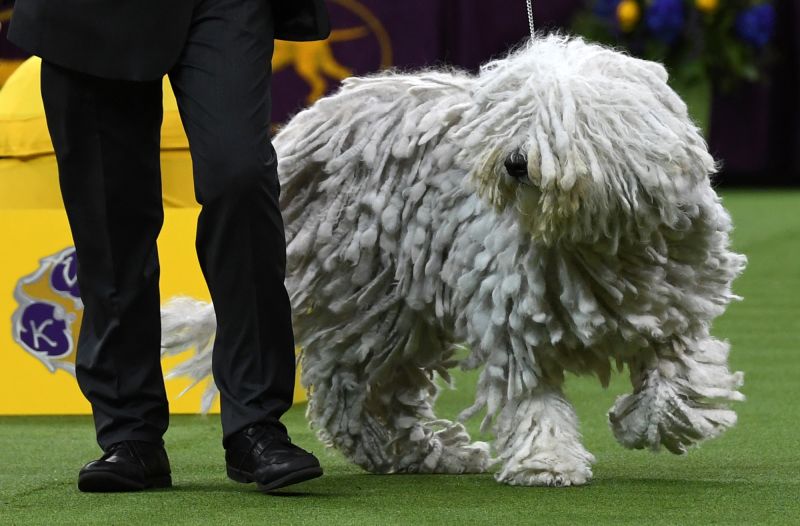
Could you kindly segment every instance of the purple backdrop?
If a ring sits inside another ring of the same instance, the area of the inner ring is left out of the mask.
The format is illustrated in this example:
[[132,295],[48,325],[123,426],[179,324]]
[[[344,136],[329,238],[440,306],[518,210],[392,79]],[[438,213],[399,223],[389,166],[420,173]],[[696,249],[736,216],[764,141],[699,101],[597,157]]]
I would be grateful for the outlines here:
[[[279,53],[285,60],[275,71],[273,121],[281,122],[305,105],[316,84],[318,90],[330,91],[338,86],[338,78],[349,72],[364,74],[386,66],[404,69],[450,64],[470,69],[503,52],[528,35],[524,0],[406,0],[399,2],[384,0],[328,0],[335,30],[333,41],[317,47],[300,61],[299,49],[289,44],[279,43]],[[716,93],[712,110],[710,145],[715,155],[724,163],[724,183],[800,184],[800,4],[800,0],[776,0],[779,12],[778,53],[768,82],[757,85],[746,85],[731,93]],[[571,15],[582,5],[582,0],[536,0],[534,4],[536,21],[540,30],[568,27]],[[0,58],[25,56],[2,38],[0,42]],[[14,4],[10,0],[0,0],[0,10]],[[314,67],[295,68],[302,62]]]
[[[392,57],[391,66],[400,69],[409,69],[447,64],[474,70],[482,63],[495,56],[499,56],[528,36],[528,26],[524,0],[405,0],[401,2],[389,2],[385,0],[328,0],[334,32],[330,49],[337,63],[359,74],[372,72],[380,67],[381,46],[390,47]],[[303,106],[310,90],[308,81],[300,77],[293,66],[275,69],[273,121],[280,122]],[[539,0],[533,3],[537,25],[540,29],[552,29],[565,25],[581,0],[544,1]],[[340,40],[336,31],[358,29],[366,28],[366,34],[355,39]],[[339,86],[336,79],[323,73],[329,91]],[[379,22],[380,28],[371,27],[369,23],[373,17]],[[378,34],[383,29],[386,33],[383,41]]]

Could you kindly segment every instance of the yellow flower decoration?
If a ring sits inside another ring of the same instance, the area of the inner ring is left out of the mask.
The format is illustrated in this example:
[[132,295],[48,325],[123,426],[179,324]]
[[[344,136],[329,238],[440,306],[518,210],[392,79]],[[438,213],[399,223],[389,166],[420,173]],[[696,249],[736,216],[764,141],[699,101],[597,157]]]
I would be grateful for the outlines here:
[[616,13],[620,28],[625,32],[629,32],[633,30],[641,18],[641,10],[638,3],[634,0],[622,0],[617,7]]
[[719,0],[695,0],[696,8],[700,11],[710,14],[714,12],[718,9],[719,5]]

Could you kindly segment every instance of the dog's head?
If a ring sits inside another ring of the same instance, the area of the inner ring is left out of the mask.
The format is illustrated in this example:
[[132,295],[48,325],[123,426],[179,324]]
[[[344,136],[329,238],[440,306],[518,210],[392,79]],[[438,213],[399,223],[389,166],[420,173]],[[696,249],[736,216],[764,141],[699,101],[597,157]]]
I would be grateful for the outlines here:
[[660,225],[680,225],[700,200],[695,191],[698,185],[708,186],[708,175],[717,168],[699,131],[688,116],[686,105],[667,84],[667,70],[659,64],[642,60],[578,39],[555,36],[534,40],[507,57],[485,65],[476,80],[473,96],[475,106],[462,120],[465,124],[453,136],[462,144],[462,160],[472,168],[472,179],[480,195],[499,210],[514,209],[531,236],[547,243],[565,239],[577,242],[590,242],[609,235],[628,235],[631,229],[643,233]]

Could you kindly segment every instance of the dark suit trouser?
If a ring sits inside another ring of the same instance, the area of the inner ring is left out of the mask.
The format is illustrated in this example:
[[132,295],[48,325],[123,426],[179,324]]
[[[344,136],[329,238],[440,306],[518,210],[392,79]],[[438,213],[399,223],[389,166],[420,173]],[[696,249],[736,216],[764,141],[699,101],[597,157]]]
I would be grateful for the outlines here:
[[[191,29],[182,56],[169,74],[190,144],[197,201],[202,205],[196,240],[198,257],[214,303],[218,325],[213,354],[213,373],[221,394],[223,439],[255,422],[276,422],[292,403],[295,364],[290,305],[285,286],[285,237],[278,201],[277,161],[270,140],[270,61],[273,48],[270,8],[265,0],[199,0],[195,9]],[[78,345],[76,372],[80,388],[92,405],[98,441],[103,449],[120,440],[139,440],[160,443],[168,424],[168,408],[160,362],[160,321],[159,266],[156,242],[163,220],[160,172],[161,81],[137,82],[104,79],[74,72],[45,62],[42,67],[42,90],[48,124],[58,159],[60,186],[78,254],[78,280],[85,308]]]

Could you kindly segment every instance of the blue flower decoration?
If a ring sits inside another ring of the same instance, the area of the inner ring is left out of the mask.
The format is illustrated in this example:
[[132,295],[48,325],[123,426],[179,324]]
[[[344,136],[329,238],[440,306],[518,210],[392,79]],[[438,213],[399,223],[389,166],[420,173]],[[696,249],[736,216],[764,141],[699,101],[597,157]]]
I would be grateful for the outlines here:
[[685,24],[686,18],[684,4],[682,0],[654,0],[647,10],[645,17],[647,26],[652,33],[659,39],[669,44],[673,43],[679,35]]
[[741,38],[753,46],[759,49],[763,48],[772,38],[774,31],[776,19],[776,14],[774,8],[771,4],[762,4],[748,9],[743,12],[737,17],[736,24],[736,29]]
[[621,0],[596,0],[593,6],[593,10],[596,15],[607,18],[615,17],[616,13],[617,7]]

